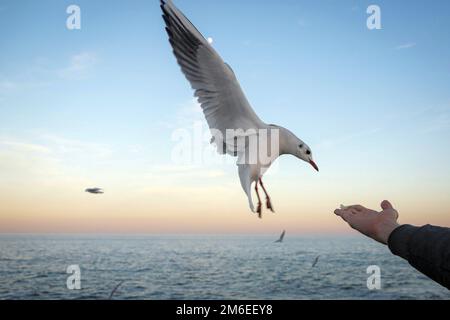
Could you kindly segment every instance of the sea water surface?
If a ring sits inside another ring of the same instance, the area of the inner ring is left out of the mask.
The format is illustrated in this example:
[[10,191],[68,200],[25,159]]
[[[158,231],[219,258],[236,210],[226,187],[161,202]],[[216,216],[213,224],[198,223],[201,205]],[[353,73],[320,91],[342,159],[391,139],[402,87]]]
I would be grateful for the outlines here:
[[[406,261],[392,255],[387,247],[362,237],[352,237],[286,236],[284,243],[273,243],[277,236],[173,236],[49,235],[0,235],[0,299],[107,299],[116,285],[124,281],[114,294],[113,299],[285,299],[450,299],[450,291],[428,279],[410,266]],[[68,290],[66,283],[70,274],[66,273],[68,265],[78,265],[81,271],[81,290]],[[381,273],[381,289],[369,290],[367,286],[367,268],[372,265],[379,266]],[[311,266],[319,254],[319,259],[315,267]]]

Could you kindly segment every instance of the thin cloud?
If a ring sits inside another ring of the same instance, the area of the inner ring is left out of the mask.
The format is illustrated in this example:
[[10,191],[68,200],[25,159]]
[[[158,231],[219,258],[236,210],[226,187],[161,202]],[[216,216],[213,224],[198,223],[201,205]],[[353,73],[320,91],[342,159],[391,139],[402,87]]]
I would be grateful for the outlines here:
[[170,176],[173,178],[187,177],[206,178],[215,178],[224,176],[227,174],[222,170],[218,169],[206,168],[200,166],[186,165],[177,165],[175,164],[171,165],[166,164],[162,165],[155,165],[152,169],[152,173],[155,174],[161,175],[165,177]]
[[[89,184],[91,177],[85,177],[86,168],[94,166],[101,167],[101,161],[110,154],[111,150],[107,147],[99,144],[67,139],[56,136],[49,136],[37,135],[31,138],[15,137],[6,136],[0,138],[0,180],[6,183],[17,184],[22,184],[26,182],[31,185],[38,185],[43,187],[54,186],[60,186],[66,188],[81,188]],[[95,163],[91,163],[93,158],[95,158]]]
[[18,85],[14,82],[9,80],[4,80],[0,81],[0,89],[1,91],[12,90],[16,88],[17,86]]
[[70,154],[83,154],[94,155],[97,157],[105,157],[111,155],[113,151],[108,145],[93,142],[89,142],[72,139],[69,139],[55,135],[47,134],[41,134],[43,135],[38,135],[31,141],[18,138],[4,137],[0,137],[0,148],[6,148],[25,153],[32,153],[51,154],[59,156]]
[[391,115],[389,120],[392,122],[395,122],[399,120],[403,123],[413,123],[411,124],[419,123],[414,126],[413,130],[418,132],[427,134],[432,133],[449,130],[450,128],[450,105],[449,103],[441,105],[431,105],[420,108],[414,111],[409,111],[406,113],[400,113]]
[[413,42],[409,42],[411,43],[407,43],[399,45],[394,49],[399,50],[410,49],[416,46],[417,44]]
[[32,142],[24,141],[18,139],[2,138],[0,141],[0,180],[5,181],[9,183],[13,182],[34,181],[40,181],[44,183],[52,179],[57,176],[60,176],[63,171],[61,165],[60,160],[53,154],[51,149],[43,145]]
[[4,94],[8,93],[21,92],[32,89],[45,87],[49,85],[50,84],[49,82],[39,81],[25,81],[19,80],[3,79],[1,80],[0,81],[0,93],[4,93]]
[[65,153],[72,153],[87,154],[94,155],[98,157],[106,157],[112,154],[112,150],[109,146],[102,144],[91,142],[87,142],[73,139],[69,139],[61,137],[55,135],[45,134],[40,137],[53,149],[58,152]]
[[[218,191],[230,189],[236,182],[232,179],[236,177],[219,168],[207,168],[198,166],[182,165],[161,164],[155,166],[144,172],[139,172],[139,179],[132,179],[137,182],[133,187],[136,193],[158,194],[160,193],[165,195],[172,194],[182,194],[191,193],[195,190],[203,194],[214,189],[219,189]],[[220,179],[220,184],[207,185],[203,185],[202,181],[211,179]]]
[[89,72],[95,64],[97,60],[95,55],[91,53],[87,52],[82,52],[71,57],[68,66],[62,69],[58,70],[58,74],[61,78],[71,80],[75,80],[82,79],[86,78]]
[[162,120],[158,121],[158,125],[167,129],[172,129],[190,128],[194,123],[203,122],[205,121],[203,114],[202,109],[196,98],[192,98],[189,100],[182,104],[180,104],[174,116],[169,119]]
[[28,143],[17,141],[12,140],[0,139],[0,148],[1,146],[14,149],[16,151],[30,152],[37,153],[50,153],[51,151],[50,149],[40,144]]
[[97,61],[96,55],[87,51],[71,56],[65,67],[56,68],[48,66],[47,59],[43,65],[42,58],[33,65],[27,67],[26,71],[9,77],[5,75],[0,75],[0,93],[14,93],[21,92],[32,89],[37,89],[50,86],[61,79],[70,80],[81,80],[87,78],[92,70]]

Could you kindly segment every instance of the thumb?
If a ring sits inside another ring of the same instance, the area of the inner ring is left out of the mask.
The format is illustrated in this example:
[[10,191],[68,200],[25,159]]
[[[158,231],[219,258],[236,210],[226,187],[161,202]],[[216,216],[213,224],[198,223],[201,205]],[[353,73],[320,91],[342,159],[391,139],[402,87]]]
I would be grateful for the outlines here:
[[383,210],[392,209],[393,209],[393,207],[391,203],[389,201],[385,200],[381,203],[381,207]]

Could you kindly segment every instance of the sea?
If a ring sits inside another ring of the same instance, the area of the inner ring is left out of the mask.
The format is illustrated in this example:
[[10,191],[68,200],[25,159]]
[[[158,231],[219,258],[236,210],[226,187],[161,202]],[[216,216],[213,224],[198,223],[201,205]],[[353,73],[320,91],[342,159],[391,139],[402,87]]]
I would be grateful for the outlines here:
[[387,247],[360,236],[286,236],[284,243],[274,243],[278,235],[267,236],[257,235],[163,235],[9,235],[0,235],[0,299],[101,300],[152,300],[179,299],[183,300],[248,299],[256,300],[343,299],[390,299],[450,299],[450,291],[427,278],[402,259],[392,255]]

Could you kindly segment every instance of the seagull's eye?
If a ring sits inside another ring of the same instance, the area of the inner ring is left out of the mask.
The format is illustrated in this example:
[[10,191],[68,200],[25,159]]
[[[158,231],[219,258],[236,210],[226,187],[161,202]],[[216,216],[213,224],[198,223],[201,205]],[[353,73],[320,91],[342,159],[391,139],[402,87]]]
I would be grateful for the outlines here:
[[310,155],[311,153],[310,149],[309,151],[308,149],[306,152],[307,155]]
[[301,145],[300,143],[299,148],[302,149],[304,145],[302,143]]

